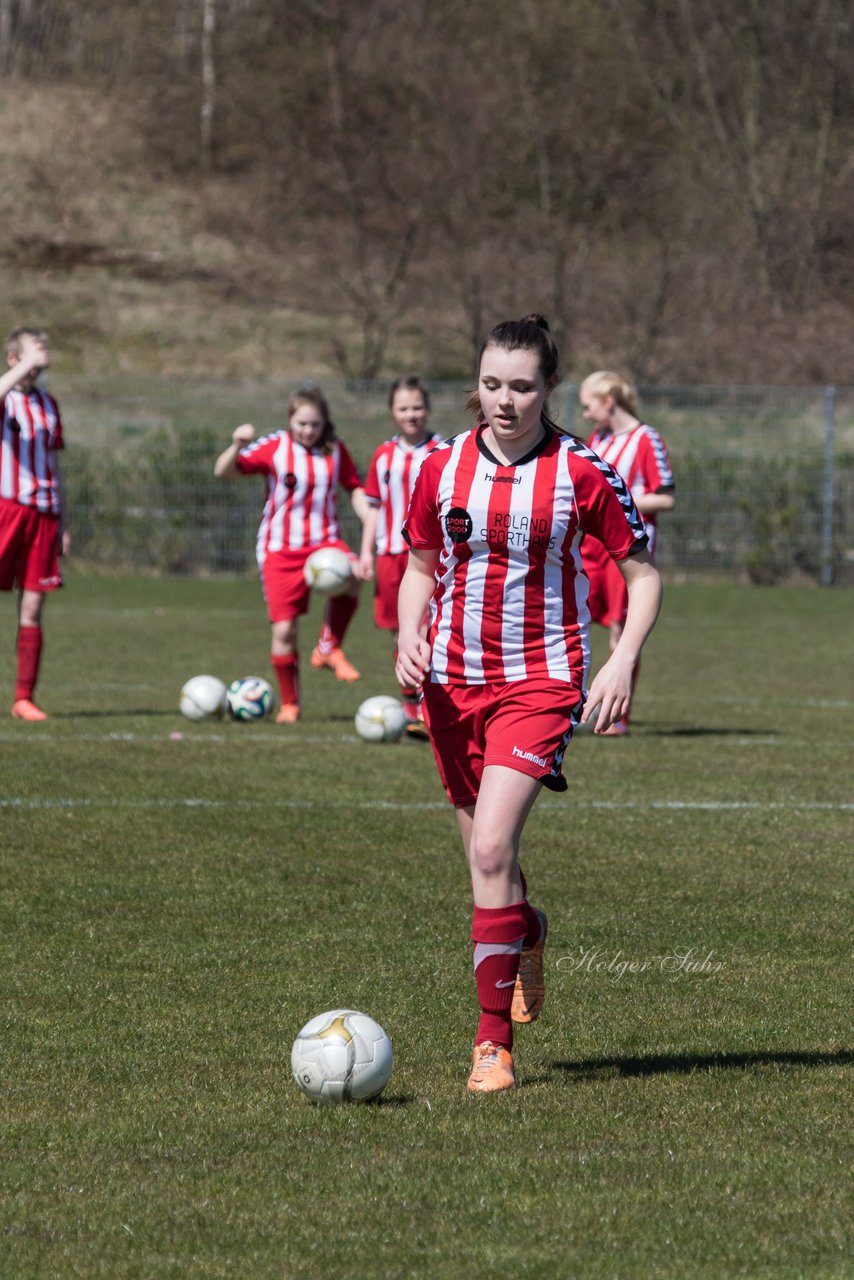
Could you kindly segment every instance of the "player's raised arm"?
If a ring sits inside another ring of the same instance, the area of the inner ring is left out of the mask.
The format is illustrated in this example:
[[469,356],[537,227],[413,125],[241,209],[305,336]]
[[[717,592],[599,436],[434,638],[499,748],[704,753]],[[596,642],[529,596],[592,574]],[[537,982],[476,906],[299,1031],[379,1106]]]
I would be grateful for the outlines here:
[[0,400],[11,390],[34,373],[39,373],[49,366],[50,360],[49,348],[44,340],[32,338],[20,342],[20,354],[14,358],[10,356],[10,366],[0,377]]
[[219,478],[229,478],[238,475],[238,471],[236,463],[239,451],[254,439],[255,432],[252,424],[246,423],[236,427],[232,435],[232,442],[218,457],[214,465],[214,477]]

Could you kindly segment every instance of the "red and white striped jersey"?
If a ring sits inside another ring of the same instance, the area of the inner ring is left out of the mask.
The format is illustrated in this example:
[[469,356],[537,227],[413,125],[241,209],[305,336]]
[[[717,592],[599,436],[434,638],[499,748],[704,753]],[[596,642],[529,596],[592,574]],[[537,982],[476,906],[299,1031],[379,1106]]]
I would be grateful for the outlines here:
[[14,387],[0,402],[0,497],[43,512],[58,515],[61,509],[61,495],[57,468],[53,455],[64,446],[59,407],[51,395],[37,388],[27,391]]
[[266,478],[266,498],[256,544],[257,559],[262,564],[269,552],[296,551],[337,540],[341,537],[337,513],[337,490],[339,485],[350,493],[363,485],[351,454],[340,441],[334,440],[327,452],[318,447],[308,449],[293,440],[285,429],[251,443],[239,451],[236,461],[237,470],[245,474],[263,474]]
[[366,495],[371,503],[379,508],[376,533],[376,551],[377,555],[406,553],[407,548],[403,538],[402,528],[409,506],[412,490],[425,458],[444,438],[430,432],[423,441],[410,448],[397,435],[383,443],[376,451],[369,466],[365,487]]
[[455,684],[506,683],[537,675],[565,681],[584,691],[590,662],[588,586],[579,548],[585,531],[598,536],[618,561],[648,544],[643,524],[622,478],[577,438],[551,432],[532,452],[512,467],[499,463],[485,446],[481,427],[439,445],[425,459],[411,502],[403,536],[413,549],[439,549],[437,581],[431,602],[428,638],[432,647],[432,682]]
[[[645,494],[673,490],[674,481],[667,449],[660,435],[649,425],[639,424],[626,432],[614,433],[609,430],[597,429],[588,442],[589,446],[621,475],[634,498]],[[654,553],[656,537],[657,513],[647,513],[642,516],[649,536],[649,550]]]

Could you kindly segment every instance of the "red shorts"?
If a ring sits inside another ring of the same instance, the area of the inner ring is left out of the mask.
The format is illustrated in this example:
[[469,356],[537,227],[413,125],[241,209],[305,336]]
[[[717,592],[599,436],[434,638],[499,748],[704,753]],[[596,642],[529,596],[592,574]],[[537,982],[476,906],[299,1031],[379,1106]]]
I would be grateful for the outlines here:
[[[268,553],[263,563],[259,566],[262,588],[270,622],[288,621],[307,612],[310,604],[310,589],[304,578],[305,563],[311,553],[319,549],[319,545],[301,549]],[[352,562],[356,559],[346,542],[338,540],[321,544],[342,550]]]
[[405,552],[380,555],[376,557],[374,612],[375,623],[378,628],[394,631],[398,631],[398,597],[401,583],[407,566],[409,553]]
[[63,585],[59,559],[59,519],[57,515],[42,512],[8,499],[0,499],[0,590],[12,590],[15,585],[21,589],[42,592],[52,591]]
[[616,563],[598,539],[586,536],[582,544],[582,561],[590,582],[588,604],[592,621],[603,626],[610,626],[615,623],[625,624],[628,607],[628,593],[625,581]]
[[561,770],[563,756],[584,705],[577,690],[566,682],[542,678],[507,683],[460,686],[425,682],[423,707],[440,776],[451,803],[459,808],[475,804],[485,765],[501,765],[543,780],[548,789],[560,791],[567,789]]

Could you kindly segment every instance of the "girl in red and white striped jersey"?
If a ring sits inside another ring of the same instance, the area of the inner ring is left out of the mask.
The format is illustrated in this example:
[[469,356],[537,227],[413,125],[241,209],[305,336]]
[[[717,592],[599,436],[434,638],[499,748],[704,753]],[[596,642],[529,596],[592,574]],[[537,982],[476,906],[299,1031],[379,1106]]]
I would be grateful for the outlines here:
[[[389,392],[389,409],[398,433],[377,448],[368,469],[365,490],[370,507],[363,529],[360,561],[363,579],[375,578],[374,618],[377,627],[392,632],[396,641],[398,624],[397,611],[398,593],[408,559],[408,550],[402,531],[414,485],[426,457],[443,439],[429,430],[430,399],[428,390],[416,376],[396,379]],[[421,695],[410,686],[401,686],[401,694],[407,718],[407,735],[423,739],[428,736],[420,709]]]
[[[623,715],[631,691],[631,672],[660,607],[660,580],[646,549],[647,534],[621,477],[577,438],[559,433],[547,410],[547,398],[559,380],[557,350],[542,316],[534,315],[495,326],[484,343],[479,362],[478,387],[470,402],[476,426],[435,449],[423,463],[404,529],[411,553],[399,596],[398,678],[423,687],[425,712],[440,775],[457,815],[472,882],[475,979],[480,1010],[469,1090],[492,1091],[514,1087],[513,1022],[533,1022],[542,1009],[545,915],[529,905],[518,853],[523,826],[541,788],[566,789],[560,766],[574,727],[599,705],[598,733]],[[622,568],[629,590],[629,610],[621,642],[587,690],[589,655],[588,585],[579,549],[587,532],[599,537]],[[429,607],[429,627],[425,638],[420,625]]]
[[[650,556],[655,559],[658,513],[673,509],[675,486],[667,449],[659,433],[640,420],[635,389],[618,373],[600,371],[587,376],[579,392],[584,418],[595,426],[588,445],[621,475],[630,491],[646,528]],[[618,643],[623,629],[628,601],[625,583],[619,570],[600,540],[591,535],[585,539],[582,550],[585,569],[591,583],[589,604],[592,621],[609,628],[611,651]],[[624,717],[611,726],[606,735],[623,736],[629,732],[630,705]],[[639,671],[636,665],[632,684],[634,689]]]
[[220,478],[258,473],[266,478],[266,498],[256,544],[256,556],[272,630],[271,661],[278,680],[281,706],[277,716],[278,723],[294,723],[300,718],[298,618],[309,610],[310,592],[304,577],[304,565],[311,552],[322,546],[338,547],[352,560],[355,578],[346,593],[329,599],[319,640],[311,656],[312,667],[330,669],[339,680],[354,681],[361,677],[342,651],[343,640],[358,603],[360,569],[357,559],[341,537],[337,513],[337,491],[339,486],[349,494],[355,512],[363,522],[369,509],[360,477],[349,451],[336,437],[325,397],[314,387],[295,392],[288,405],[288,427],[254,441],[254,426],[244,423],[233,431],[232,442],[215,461],[214,474]]
[[18,626],[16,647],[17,677],[11,715],[25,721],[43,721],[47,714],[32,701],[40,667],[43,641],[42,618],[46,594],[63,586],[59,556],[69,551],[70,539],[65,523],[62,480],[57,456],[64,444],[59,408],[54,398],[37,386],[39,376],[49,364],[48,336],[43,330],[20,328],[13,330],[4,344],[8,369],[0,378],[0,590],[19,589]]

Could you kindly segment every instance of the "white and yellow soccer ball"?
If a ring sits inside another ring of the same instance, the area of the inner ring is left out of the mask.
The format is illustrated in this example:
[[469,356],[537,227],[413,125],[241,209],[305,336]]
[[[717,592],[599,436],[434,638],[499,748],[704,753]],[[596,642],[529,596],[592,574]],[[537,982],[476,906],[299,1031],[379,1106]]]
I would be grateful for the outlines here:
[[383,1028],[366,1014],[351,1009],[336,1009],[321,1014],[312,1019],[302,1028],[293,1044],[291,1062],[294,1079],[301,1090],[313,1103],[330,1104],[345,1102],[368,1102],[378,1097],[386,1086],[392,1073],[393,1057],[391,1042]]
[[326,596],[336,596],[347,590],[353,580],[353,574],[350,558],[340,548],[330,547],[321,547],[309,555],[305,563],[304,570],[305,580],[309,587]]
[[271,713],[275,705],[275,694],[269,683],[260,677],[250,676],[233,681],[227,691],[227,705],[229,717],[242,722],[262,719]]
[[211,675],[198,675],[187,681],[181,689],[179,706],[183,715],[193,721],[220,720],[226,712],[226,687],[224,682]]
[[402,704],[398,699],[385,695],[378,695],[368,699],[361,704],[356,713],[354,722],[357,733],[363,740],[371,742],[392,742],[398,740],[403,734],[406,724],[406,718]]

